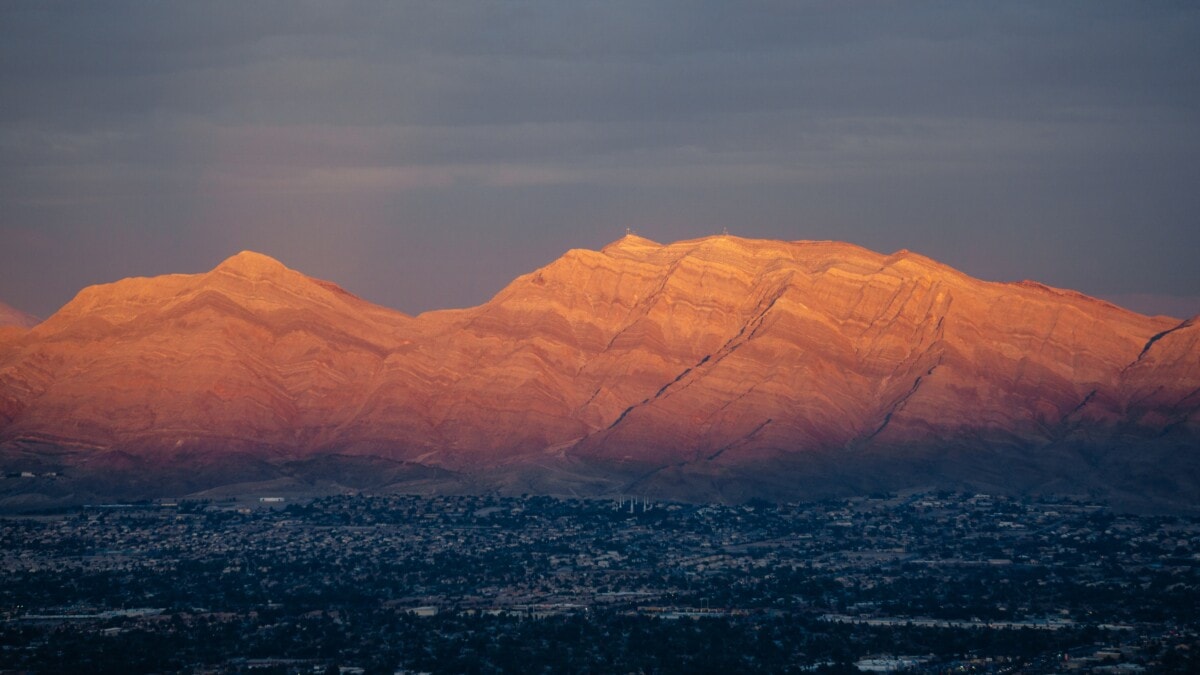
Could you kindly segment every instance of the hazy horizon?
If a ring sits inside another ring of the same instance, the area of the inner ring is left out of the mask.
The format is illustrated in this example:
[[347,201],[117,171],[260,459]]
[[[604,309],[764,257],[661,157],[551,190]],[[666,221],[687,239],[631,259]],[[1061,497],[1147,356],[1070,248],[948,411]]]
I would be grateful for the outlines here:
[[513,3],[465,6],[436,3],[275,4],[118,2],[101,5],[6,4],[0,11],[0,202],[0,301],[45,318],[86,286],[134,276],[205,271],[240,249],[258,250],[314,277],[332,280],[372,302],[410,313],[480,304],[514,278],[574,248],[599,248],[631,228],[662,243],[722,232],[753,238],[845,240],[876,251],[914,250],[983,280],[1033,280],[1103,298],[1137,311],[1187,317],[1200,312],[1200,190],[1200,83],[1192,72],[1200,57],[1200,9],[1186,3],[825,4],[729,6],[722,3]]
[[[1146,315],[1164,315],[1186,320],[1196,315],[1195,308],[1198,298],[1148,294],[1111,294],[1106,296],[1100,294],[1095,297]],[[487,302],[494,295],[502,290],[509,282],[505,282],[479,301],[469,305],[444,306],[423,308],[418,311],[411,312],[366,298],[375,304],[414,315],[430,311],[471,307]],[[38,315],[6,302],[0,297],[0,310],[6,307],[28,314],[39,320],[44,320],[58,310],[62,305],[43,315]],[[166,274],[203,274],[238,252],[234,252],[204,269],[184,270]],[[304,269],[297,268],[265,252],[255,251],[276,259],[283,264],[302,273],[307,273]],[[513,274],[515,278],[522,274],[532,272],[534,268]],[[336,279],[323,279],[332,282],[342,284]],[[76,294],[72,294],[63,304],[69,302]],[[120,280],[114,279],[109,282],[97,282],[103,284]],[[663,244],[669,244],[673,242],[657,242]],[[134,274],[130,276],[149,276]],[[1020,280],[1001,280],[1014,282]],[[889,251],[880,253],[893,253]]]

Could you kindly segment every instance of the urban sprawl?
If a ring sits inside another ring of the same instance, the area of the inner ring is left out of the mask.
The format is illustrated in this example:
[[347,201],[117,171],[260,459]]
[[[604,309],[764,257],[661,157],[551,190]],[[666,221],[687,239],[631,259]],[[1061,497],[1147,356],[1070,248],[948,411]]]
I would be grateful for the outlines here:
[[657,502],[638,495],[584,501],[544,497],[355,495],[302,499],[269,495],[230,501],[189,500],[91,506],[62,512],[0,517],[0,670],[49,672],[373,673],[786,672],[1200,672],[1200,520],[1172,516],[1125,515],[1076,499],[1019,499],[968,493],[924,492],[799,504],[699,505]]

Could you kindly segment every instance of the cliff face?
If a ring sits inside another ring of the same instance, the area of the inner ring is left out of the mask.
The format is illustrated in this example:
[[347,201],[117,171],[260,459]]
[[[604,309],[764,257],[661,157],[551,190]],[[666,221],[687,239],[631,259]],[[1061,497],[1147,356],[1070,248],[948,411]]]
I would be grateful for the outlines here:
[[1200,438],[1200,415],[1195,414],[1200,407],[1200,329],[1193,318],[1155,334],[1140,351],[1136,359],[1121,370],[1115,390],[1097,390],[1081,408],[1076,418],[1080,425],[1095,429],[1115,428],[1128,434],[1143,437]]
[[[1126,438],[1193,449],[1200,434],[1200,347],[1194,323],[1141,316],[1096,299],[1030,283],[985,283],[906,250],[886,256],[841,243],[756,241],[723,236],[663,245],[629,235],[598,252],[577,250],[513,282],[483,306],[411,317],[374,306],[258,254],[241,253],[207,274],[127,280],[87,290],[35,329],[0,341],[0,448],[71,447],[165,456],[184,447],[283,460],[318,455],[365,455],[438,466],[472,475],[504,475],[505,485],[539,485],[525,473],[573,473],[581,485],[607,475],[605,489],[619,489],[635,476],[662,492],[704,495],[700,482],[782,480],[769,474],[819,458],[823,468],[807,472],[809,479],[876,472],[912,456],[916,466],[933,455],[953,458],[1054,455],[1064,448],[1119,448]],[[955,476],[978,468],[972,459]]]

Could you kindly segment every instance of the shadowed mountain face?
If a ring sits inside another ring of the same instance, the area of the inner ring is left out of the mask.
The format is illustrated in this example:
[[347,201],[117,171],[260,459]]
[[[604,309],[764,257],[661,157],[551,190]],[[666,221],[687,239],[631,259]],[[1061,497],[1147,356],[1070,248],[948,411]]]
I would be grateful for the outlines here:
[[973,486],[999,490],[1100,491],[1123,499],[1193,503],[1199,491],[1200,331],[1193,322],[1142,316],[1092,298],[1032,283],[988,284],[905,250],[886,256],[841,243],[756,241],[723,236],[666,245],[629,235],[598,252],[577,250],[515,281],[483,306],[411,317],[366,303],[332,284],[307,277],[259,254],[241,253],[207,274],[134,279],[86,289],[62,310],[30,331],[0,334],[0,454],[7,470],[60,469],[55,489],[150,495],[157,475],[177,493],[270,480],[337,489],[372,477],[371,489],[420,484],[431,489],[538,491],[582,494],[625,492],[700,499],[789,498],[930,485]]

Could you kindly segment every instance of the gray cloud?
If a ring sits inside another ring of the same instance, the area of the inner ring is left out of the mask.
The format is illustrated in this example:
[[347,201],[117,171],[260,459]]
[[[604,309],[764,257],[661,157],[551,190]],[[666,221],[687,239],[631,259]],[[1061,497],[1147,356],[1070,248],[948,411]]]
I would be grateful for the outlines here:
[[236,250],[255,247],[313,275],[331,278],[377,302],[409,311],[480,302],[509,279],[573,247],[603,245],[632,224],[649,237],[668,240],[729,230],[747,236],[849,240],[879,250],[914,249],[988,279],[1032,279],[1128,301],[1150,311],[1157,296],[1180,308],[1200,293],[1195,261],[1200,248],[1200,197],[1192,184],[1200,171],[1200,96],[1200,12],[1185,3],[665,3],[623,2],[399,3],[149,3],[5,4],[0,12],[0,299],[47,315],[83,285],[131,275],[207,269]]

